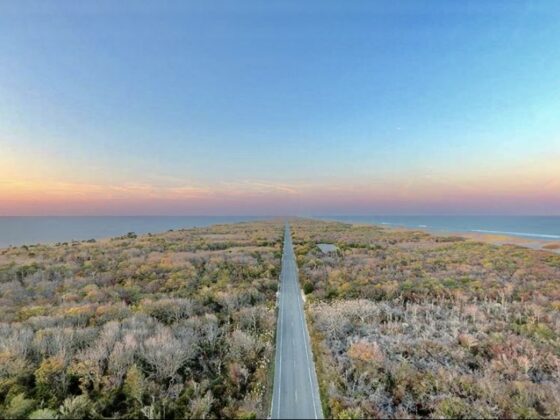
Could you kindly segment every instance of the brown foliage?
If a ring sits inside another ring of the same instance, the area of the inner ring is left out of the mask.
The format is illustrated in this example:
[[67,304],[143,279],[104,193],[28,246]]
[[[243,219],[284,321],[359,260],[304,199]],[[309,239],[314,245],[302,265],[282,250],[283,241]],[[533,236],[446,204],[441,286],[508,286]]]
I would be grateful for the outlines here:
[[[311,285],[308,297],[310,318],[320,380],[330,415],[338,418],[359,417],[560,417],[560,359],[558,355],[560,323],[560,256],[513,246],[497,246],[455,238],[442,239],[422,232],[400,231],[377,227],[299,220],[293,226],[294,240],[302,281]],[[335,256],[321,254],[314,244],[322,242],[335,243],[342,252]]]
[[264,384],[273,352],[275,306],[282,228],[282,222],[256,222],[177,231],[145,236],[128,235],[107,241],[5,249],[0,256],[0,414],[26,413],[37,405],[42,408],[41,415],[65,417],[221,417],[243,412],[248,416],[265,415]]

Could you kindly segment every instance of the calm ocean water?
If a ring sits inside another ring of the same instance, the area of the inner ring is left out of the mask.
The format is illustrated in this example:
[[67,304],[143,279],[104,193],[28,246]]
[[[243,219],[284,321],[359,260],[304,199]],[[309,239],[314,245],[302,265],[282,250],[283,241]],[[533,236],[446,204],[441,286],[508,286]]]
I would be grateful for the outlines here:
[[560,240],[560,216],[328,216],[322,216],[321,219],[348,222],[378,224],[382,225],[423,229],[438,232],[474,232],[504,234],[521,237],[545,240]]
[[[173,229],[207,226],[222,223],[232,223],[253,220],[271,219],[269,217],[249,216],[180,216],[174,217],[158,216],[146,217],[142,216],[72,217],[0,217],[0,248],[28,244],[65,242],[75,240],[97,239],[123,235],[129,232],[135,232],[139,234],[162,232]],[[560,217],[556,216],[547,217],[535,216],[321,216],[314,218],[346,222],[366,223],[424,229],[439,232],[473,232],[505,234],[522,237],[545,240],[560,240]]]
[[106,216],[108,217],[0,217],[0,248],[29,244],[63,242],[75,240],[86,240],[92,238],[97,239],[123,235],[129,232],[134,232],[138,234],[163,232],[172,229],[208,226],[214,224],[239,222],[266,218],[253,216],[221,216],[207,217],[203,216],[153,217],[134,216],[118,217]]

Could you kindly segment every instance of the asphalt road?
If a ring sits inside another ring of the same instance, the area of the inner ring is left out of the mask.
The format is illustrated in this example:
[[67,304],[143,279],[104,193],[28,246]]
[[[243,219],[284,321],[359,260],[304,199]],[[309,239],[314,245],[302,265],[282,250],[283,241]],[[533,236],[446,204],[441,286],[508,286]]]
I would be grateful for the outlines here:
[[271,417],[295,419],[302,418],[323,418],[316,375],[307,327],[304,316],[303,303],[289,226],[286,224],[280,281],[279,310],[278,318],[276,344],[275,373]]

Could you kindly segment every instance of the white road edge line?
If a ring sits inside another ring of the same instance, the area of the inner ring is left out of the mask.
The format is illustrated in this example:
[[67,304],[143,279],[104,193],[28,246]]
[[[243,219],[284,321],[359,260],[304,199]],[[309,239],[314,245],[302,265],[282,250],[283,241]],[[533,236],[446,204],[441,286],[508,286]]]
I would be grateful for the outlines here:
[[308,375],[310,386],[313,406],[315,418],[316,419],[318,418],[317,413],[315,400],[315,396],[311,372],[311,365],[309,359],[309,352],[307,342],[305,323],[303,315],[303,313],[301,313],[302,329],[304,341],[304,343],[306,351],[306,356],[308,363]]
[[284,301],[283,297],[284,281],[281,274],[280,301],[281,299],[280,310],[280,321],[278,327],[280,330],[280,349],[276,349],[279,351],[279,372],[278,399],[277,418],[280,418],[281,397],[282,371],[282,365],[283,331],[283,323]]
[[[306,354],[308,371],[308,375],[310,386],[315,419],[318,419],[316,405],[315,396],[312,378],[311,369],[311,365],[309,355],[309,350],[307,341],[307,337],[306,333],[308,334],[304,317],[304,309],[303,300],[301,297],[301,288],[299,296],[301,308],[300,316],[302,324],[302,331],[304,343]],[[299,285],[299,279],[297,266],[298,265],[294,264],[294,268],[296,272],[298,287]],[[292,251],[293,253],[293,246]],[[295,261],[295,254],[294,259]]]
[[[283,249],[282,259],[281,263],[280,282],[280,292],[279,297],[280,301],[279,320],[278,327],[280,330],[280,336],[279,349],[276,349],[278,355],[278,363],[279,367],[278,376],[278,391],[277,418],[280,418],[281,397],[282,371],[282,359],[283,337],[283,321],[284,303],[283,294],[284,296],[285,283],[284,279],[285,275],[284,266],[285,258],[285,250]],[[285,249],[286,236],[284,234],[284,247]],[[273,408],[271,409],[272,413],[273,413]]]
[[[299,302],[301,310],[300,315],[302,326],[302,332],[307,361],[308,373],[308,377],[311,391],[312,401],[315,419],[318,419],[312,375],[308,341],[307,340],[309,335],[305,319],[304,306],[303,299],[301,295],[302,291],[299,282],[299,270],[295,261],[295,255],[291,241],[291,232],[287,229],[284,236],[285,236],[280,277],[280,291],[279,295],[280,303],[278,328],[280,328],[279,349],[277,349],[278,361],[278,398],[277,418],[280,418],[280,414],[282,387],[282,359],[283,337],[283,328],[284,298],[286,285],[284,279],[287,270],[294,270],[296,273],[296,287],[300,290]],[[288,253],[294,260],[294,264],[291,264],[291,261],[286,261],[285,257]],[[271,417],[274,412],[274,400],[273,398],[271,410]],[[287,247],[285,243],[289,241],[291,246]],[[297,402],[297,393],[295,393],[295,398]],[[285,234],[289,232],[289,237]]]

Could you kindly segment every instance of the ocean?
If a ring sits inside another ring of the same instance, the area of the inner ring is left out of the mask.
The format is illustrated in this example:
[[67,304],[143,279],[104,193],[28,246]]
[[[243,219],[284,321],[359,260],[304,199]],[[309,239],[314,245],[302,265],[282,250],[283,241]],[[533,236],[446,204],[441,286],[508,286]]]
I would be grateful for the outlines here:
[[319,218],[325,220],[333,220],[352,223],[365,223],[399,227],[414,228],[437,232],[473,232],[509,235],[523,238],[545,240],[560,240],[560,216],[320,216]]
[[22,217],[0,216],[0,248],[11,246],[29,245],[43,243],[68,242],[74,240],[99,239],[123,235],[129,232],[134,232],[138,234],[164,232],[171,229],[175,229],[208,226],[213,224],[230,223],[263,219],[267,217],[249,216],[149,216],[134,216],[66,217]]
[[[209,226],[214,224],[271,219],[271,217],[253,216],[130,216],[22,217],[0,216],[0,248],[11,246],[29,245],[43,243],[68,242],[74,240],[99,239],[123,235],[129,232],[134,232],[138,234],[164,232],[170,229],[174,229]],[[550,240],[560,240],[560,216],[313,216],[317,219],[343,221],[341,222],[368,223],[389,226],[414,228],[437,232],[472,232],[502,234],[531,239]]]

